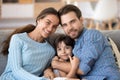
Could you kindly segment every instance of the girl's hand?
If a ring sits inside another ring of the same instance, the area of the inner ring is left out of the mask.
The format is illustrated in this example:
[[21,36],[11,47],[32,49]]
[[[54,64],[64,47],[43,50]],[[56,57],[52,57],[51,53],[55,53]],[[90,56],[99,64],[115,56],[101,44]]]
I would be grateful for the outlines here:
[[77,69],[79,65],[79,61],[80,62],[78,58],[74,56],[73,57],[69,56],[70,61],[72,69]]

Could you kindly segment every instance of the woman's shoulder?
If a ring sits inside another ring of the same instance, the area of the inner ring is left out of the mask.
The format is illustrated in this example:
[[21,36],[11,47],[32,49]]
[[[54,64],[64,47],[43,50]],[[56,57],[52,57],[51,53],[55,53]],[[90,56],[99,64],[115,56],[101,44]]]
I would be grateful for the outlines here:
[[27,33],[25,32],[23,33],[17,33],[12,36],[13,37],[21,37],[27,35]]
[[13,34],[11,38],[12,39],[24,39],[26,37],[27,33],[23,32],[25,33],[21,33]]

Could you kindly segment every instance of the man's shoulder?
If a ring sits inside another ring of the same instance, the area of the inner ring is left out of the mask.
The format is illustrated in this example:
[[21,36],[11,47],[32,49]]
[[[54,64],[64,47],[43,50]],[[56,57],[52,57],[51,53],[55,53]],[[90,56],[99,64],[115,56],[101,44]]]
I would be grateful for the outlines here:
[[101,34],[103,34],[99,31],[94,29],[88,29],[84,34],[90,35]]

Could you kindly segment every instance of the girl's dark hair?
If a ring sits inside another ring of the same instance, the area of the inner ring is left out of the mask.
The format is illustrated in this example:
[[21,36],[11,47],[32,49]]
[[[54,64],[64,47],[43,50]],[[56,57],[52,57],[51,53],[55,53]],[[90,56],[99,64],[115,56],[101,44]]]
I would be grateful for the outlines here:
[[[70,12],[74,12],[79,19],[82,15],[80,9],[76,6],[71,4],[67,4],[69,5],[66,5],[59,9],[58,14],[59,12],[59,17],[61,17],[61,16],[66,14]],[[60,19],[60,21],[61,21],[61,20]],[[61,22],[60,23],[61,25]]]
[[[13,34],[27,32],[28,33],[34,30],[36,26],[35,26],[31,24],[27,25],[23,27],[17,28],[13,33],[9,35],[7,39],[4,41],[3,40],[1,53],[4,55],[8,55],[8,50],[10,41]],[[57,10],[51,7],[47,8],[42,11],[41,12],[36,19],[36,24],[37,26],[37,21],[40,19],[42,19],[48,15],[51,14],[55,15],[59,18]]]
[[[57,55],[57,47],[59,43],[63,41],[67,46],[71,46],[73,50],[75,44],[75,40],[66,35],[62,34],[61,34],[55,39],[54,43],[54,47],[56,52],[56,57]],[[70,59],[66,60],[69,61],[69,60]],[[73,54],[72,55],[73,57]]]
[[75,41],[73,41],[75,40],[66,35],[62,34],[58,36],[55,41],[55,47],[56,49],[60,41],[61,43],[62,41],[67,45],[72,47],[73,49],[74,47]]

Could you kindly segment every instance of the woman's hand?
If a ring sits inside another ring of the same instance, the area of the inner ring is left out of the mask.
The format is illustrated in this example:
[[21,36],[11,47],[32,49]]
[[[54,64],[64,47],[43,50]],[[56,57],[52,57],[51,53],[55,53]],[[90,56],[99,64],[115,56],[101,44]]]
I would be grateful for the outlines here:
[[52,68],[56,68],[57,64],[58,61],[59,63],[59,59],[56,55],[52,60],[51,64]]
[[53,72],[51,68],[47,68],[44,72],[44,77],[49,78],[50,80],[54,80],[52,79],[55,78],[55,74]]

